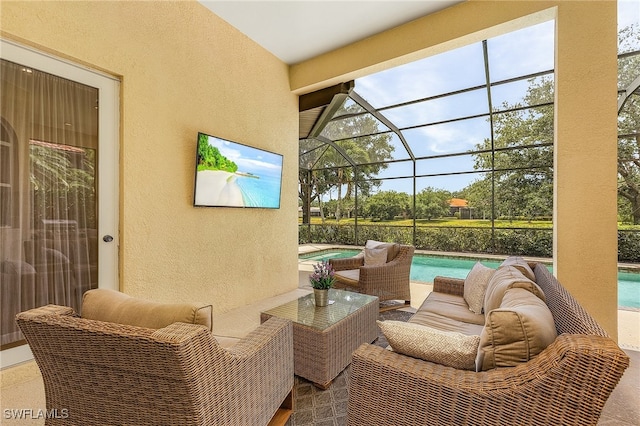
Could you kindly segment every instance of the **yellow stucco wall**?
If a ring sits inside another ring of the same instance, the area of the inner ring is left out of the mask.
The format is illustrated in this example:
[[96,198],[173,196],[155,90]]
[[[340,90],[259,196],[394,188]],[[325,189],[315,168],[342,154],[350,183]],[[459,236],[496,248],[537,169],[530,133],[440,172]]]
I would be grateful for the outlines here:
[[[297,100],[288,90],[300,94],[430,55],[543,20],[557,17],[556,106],[556,171],[554,260],[557,276],[613,336],[617,336],[616,260],[617,256],[616,213],[616,3],[612,1],[476,1],[472,0],[289,68],[202,7],[192,2],[2,2],[2,35],[40,47],[122,77],[121,206],[121,288],[128,293],[160,300],[198,299],[213,302],[217,313],[297,286],[296,262]],[[285,166],[282,208],[278,210],[195,209],[191,206],[195,134],[200,130],[285,154]]]
[[[79,62],[121,78],[120,213],[120,289],[129,294],[161,301],[205,301],[213,304],[215,312],[223,311],[297,288],[297,137],[298,115],[297,96],[291,93],[286,65],[195,1],[140,2],[136,1],[26,2],[2,1],[0,29],[3,37]],[[276,210],[216,208],[194,208],[192,204],[196,136],[200,131],[283,154],[284,168],[281,208]]]
[[617,118],[616,106],[617,68],[616,56],[617,24],[616,1],[478,1],[471,0],[293,66],[290,73],[292,91],[303,93],[441,52],[545,20],[556,19],[556,117],[555,144],[554,257],[555,274],[563,284],[603,326],[615,338],[617,334],[617,206],[616,202]]

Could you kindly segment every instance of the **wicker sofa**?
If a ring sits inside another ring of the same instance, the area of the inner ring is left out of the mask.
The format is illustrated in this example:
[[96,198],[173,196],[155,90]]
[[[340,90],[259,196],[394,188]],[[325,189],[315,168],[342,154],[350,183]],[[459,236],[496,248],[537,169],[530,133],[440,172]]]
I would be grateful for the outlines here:
[[[629,358],[596,322],[561,285],[542,264],[532,264],[536,285],[542,290],[557,331],[557,337],[537,355],[510,367],[500,367],[478,372],[451,367],[402,354],[376,346],[366,344],[359,347],[353,354],[350,377],[348,413],[348,425],[450,425],[454,424],[477,425],[596,425],[605,403],[629,364]],[[430,304],[429,299],[463,298],[465,280],[437,277],[434,282],[434,289],[423,305]],[[414,318],[422,313],[418,310]]]
[[196,304],[163,304],[144,301],[106,290],[92,290],[84,294],[83,317],[78,317],[70,307],[49,305],[17,314],[17,321],[31,348],[44,380],[47,412],[56,413],[45,421],[47,425],[107,426],[118,425],[265,425],[274,420],[281,420],[271,424],[284,424],[292,410],[294,377],[292,327],[291,322],[277,318],[270,319],[229,349],[222,349],[211,333],[211,306]]

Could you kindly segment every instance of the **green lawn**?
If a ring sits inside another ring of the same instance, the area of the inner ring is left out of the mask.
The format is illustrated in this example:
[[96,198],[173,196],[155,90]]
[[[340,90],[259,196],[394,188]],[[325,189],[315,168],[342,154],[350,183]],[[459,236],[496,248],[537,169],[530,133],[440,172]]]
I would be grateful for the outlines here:
[[[492,223],[488,220],[474,219],[458,219],[451,217],[431,220],[421,219],[416,221],[416,226],[437,227],[490,227]],[[515,220],[511,221],[505,220],[495,220],[496,227],[513,228],[511,227],[522,228],[531,228],[552,229],[552,221],[533,221]],[[383,221],[373,221],[369,219],[358,218],[358,225],[404,226],[413,226],[412,219],[400,220],[402,219]],[[331,219],[325,220],[325,224],[353,225],[356,221],[352,218],[338,221]],[[322,224],[321,218],[317,217],[311,217],[311,224]],[[301,218],[298,222],[301,223]]]
[[[492,223],[488,220],[476,219],[457,219],[452,217],[431,220],[421,219],[416,221],[416,226],[435,227],[490,227]],[[538,221],[516,220],[511,221],[507,220],[496,220],[494,225],[498,228],[525,228],[552,229],[552,222],[542,220]],[[413,226],[412,219],[401,220],[401,219],[385,221],[373,221],[369,219],[358,218],[358,225],[402,226]],[[355,221],[351,218],[338,221],[331,219],[327,219],[324,223],[330,225],[353,225]],[[623,230],[640,230],[640,225],[634,225],[618,223],[618,229]],[[311,217],[311,224],[322,224],[321,218],[317,217]],[[303,220],[299,217],[299,224]]]

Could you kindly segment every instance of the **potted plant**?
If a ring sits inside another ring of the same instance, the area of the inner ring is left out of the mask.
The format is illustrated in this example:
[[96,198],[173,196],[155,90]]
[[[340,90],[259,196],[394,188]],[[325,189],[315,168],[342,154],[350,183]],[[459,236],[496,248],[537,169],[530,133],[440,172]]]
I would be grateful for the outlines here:
[[322,261],[314,265],[314,271],[309,277],[311,285],[314,290],[315,302],[316,306],[326,306],[328,302],[328,291],[333,285],[335,281],[333,268],[328,261]]

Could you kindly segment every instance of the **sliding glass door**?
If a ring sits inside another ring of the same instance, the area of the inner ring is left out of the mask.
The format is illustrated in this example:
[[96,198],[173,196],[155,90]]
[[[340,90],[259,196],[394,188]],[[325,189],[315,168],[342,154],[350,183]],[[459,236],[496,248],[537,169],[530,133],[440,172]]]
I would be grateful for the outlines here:
[[[21,351],[10,351],[25,345],[14,319],[18,312],[47,304],[68,305],[80,313],[83,292],[93,288],[102,287],[117,288],[117,178],[118,116],[117,111],[119,83],[112,78],[22,47],[3,41],[1,59],[0,166],[0,296],[2,307],[0,340],[4,367],[6,355]],[[23,353],[15,357],[16,361],[29,355]]]

